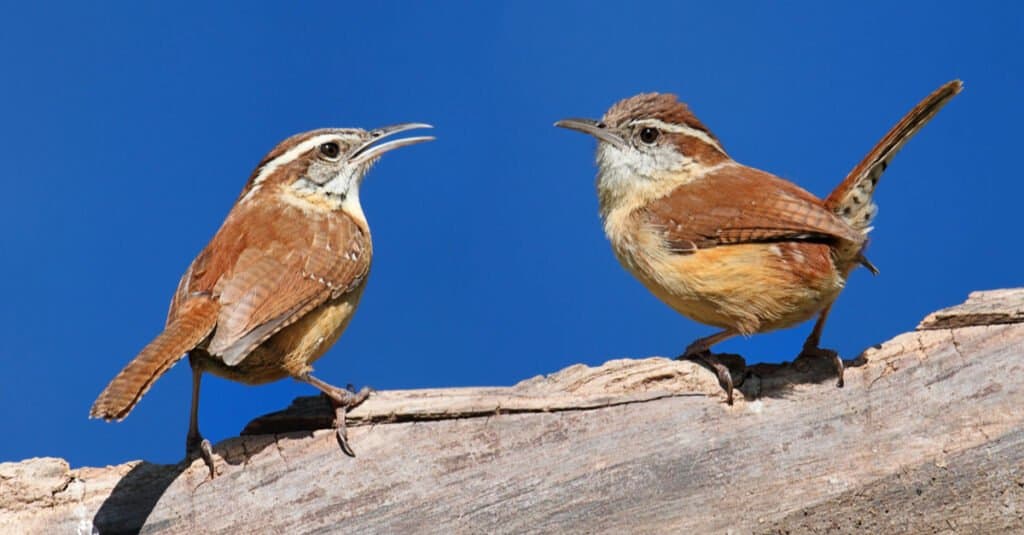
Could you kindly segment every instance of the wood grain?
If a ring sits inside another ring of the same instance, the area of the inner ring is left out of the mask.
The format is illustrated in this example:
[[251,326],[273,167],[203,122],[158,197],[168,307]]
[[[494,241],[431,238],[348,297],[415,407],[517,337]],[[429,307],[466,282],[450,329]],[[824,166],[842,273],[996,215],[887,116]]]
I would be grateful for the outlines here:
[[[926,320],[926,328],[897,336],[850,362],[845,389],[835,389],[828,362],[806,361],[753,367],[759,376],[743,385],[748,398],[728,407],[710,373],[694,364],[658,358],[612,361],[596,369],[579,365],[513,386],[380,392],[351,414],[349,437],[358,456],[352,460],[340,452],[330,429],[317,429],[330,414],[319,398],[300,398],[294,409],[256,420],[248,431],[277,433],[239,436],[216,445],[221,476],[210,482],[201,461],[188,466],[158,465],[137,461],[111,467],[70,469],[62,459],[38,459],[0,464],[0,533],[119,533],[141,530],[146,533],[293,533],[323,531],[370,533],[604,533],[1003,532],[1024,529],[1024,390],[1019,379],[1024,367],[1024,323],[1000,321],[993,325],[970,322],[947,328]],[[1018,317],[1024,303],[1024,289],[976,293],[963,305],[942,311],[943,317]]]

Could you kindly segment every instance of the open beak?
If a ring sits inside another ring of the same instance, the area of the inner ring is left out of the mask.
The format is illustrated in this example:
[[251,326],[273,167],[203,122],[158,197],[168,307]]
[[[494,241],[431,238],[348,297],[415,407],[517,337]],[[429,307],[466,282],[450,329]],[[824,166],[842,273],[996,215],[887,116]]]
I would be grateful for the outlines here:
[[371,136],[369,140],[355,149],[348,157],[349,162],[355,164],[362,163],[373,159],[387,152],[401,147],[434,140],[434,136],[424,136],[395,139],[384,143],[377,143],[381,140],[399,133],[415,129],[434,128],[430,125],[423,123],[402,123],[372,130],[368,133]]
[[554,126],[577,131],[594,136],[601,141],[607,142],[617,147],[622,148],[626,146],[625,140],[621,136],[610,130],[606,124],[598,120],[577,118],[571,118],[557,121]]

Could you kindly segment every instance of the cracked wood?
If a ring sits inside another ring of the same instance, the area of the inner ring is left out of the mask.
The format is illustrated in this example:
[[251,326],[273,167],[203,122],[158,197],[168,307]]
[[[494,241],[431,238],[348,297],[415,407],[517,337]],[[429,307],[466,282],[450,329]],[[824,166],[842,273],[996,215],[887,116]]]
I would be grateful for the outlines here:
[[[1023,371],[1024,323],[1007,321],[1024,307],[1024,289],[974,293],[965,305],[941,311],[942,317],[971,318],[953,323],[923,322],[920,330],[899,335],[850,362],[845,389],[834,388],[830,363],[805,359],[786,364],[752,366],[758,377],[743,386],[749,397],[728,408],[712,374],[694,364],[658,358],[612,361],[596,369],[580,365],[510,387],[381,392],[354,412],[349,436],[359,457],[348,459],[338,449],[331,431],[317,422],[330,414],[318,398],[300,399],[292,410],[255,420],[249,432],[273,432],[232,438],[215,446],[222,476],[210,482],[201,463],[170,466],[136,461],[112,467],[71,469],[59,458],[0,464],[0,532],[39,533],[113,532],[186,533],[201,527],[208,533],[317,531],[464,533],[605,532],[831,532],[1010,531],[1024,525],[1024,410],[1024,388],[1018,379]],[[995,325],[976,325],[986,317],[1000,317]]]

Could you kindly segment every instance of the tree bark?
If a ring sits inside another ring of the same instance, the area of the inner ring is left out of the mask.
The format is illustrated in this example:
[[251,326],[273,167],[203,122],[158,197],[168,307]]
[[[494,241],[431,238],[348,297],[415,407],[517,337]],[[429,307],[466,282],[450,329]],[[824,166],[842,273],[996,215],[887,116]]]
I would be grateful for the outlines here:
[[714,374],[694,363],[657,358],[614,360],[596,368],[578,365],[510,387],[380,391],[349,415],[349,437],[358,457],[345,457],[330,430],[332,413],[323,398],[300,398],[287,410],[253,420],[242,435],[215,446],[220,476],[211,481],[201,460],[188,465],[157,465],[138,460],[113,467],[71,469],[63,459],[43,458],[0,464],[0,533],[237,533],[339,531],[366,533],[501,533],[566,532],[691,533],[1000,532],[1024,530],[1024,389],[1018,380],[1024,366],[1024,289],[974,292],[964,304],[931,314],[915,330],[870,349],[848,365],[845,388],[836,388],[831,364],[821,359],[752,367],[734,406],[727,406]]

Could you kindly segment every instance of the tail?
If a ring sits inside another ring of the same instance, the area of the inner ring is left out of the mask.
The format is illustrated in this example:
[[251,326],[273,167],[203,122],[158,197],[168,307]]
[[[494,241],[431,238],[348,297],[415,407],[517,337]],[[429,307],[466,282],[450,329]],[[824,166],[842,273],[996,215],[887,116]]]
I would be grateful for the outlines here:
[[962,90],[962,81],[954,80],[943,85],[924,99],[899,121],[848,175],[825,200],[825,205],[854,228],[866,233],[870,230],[870,225],[877,211],[877,207],[871,199],[878,181],[892,159],[905,143],[936,115],[940,109]]
[[90,411],[90,418],[101,418],[105,420],[120,420],[126,417],[154,382],[190,351],[210,335],[216,323],[218,307],[216,302],[203,298],[184,304],[178,316],[117,375],[97,398]]

